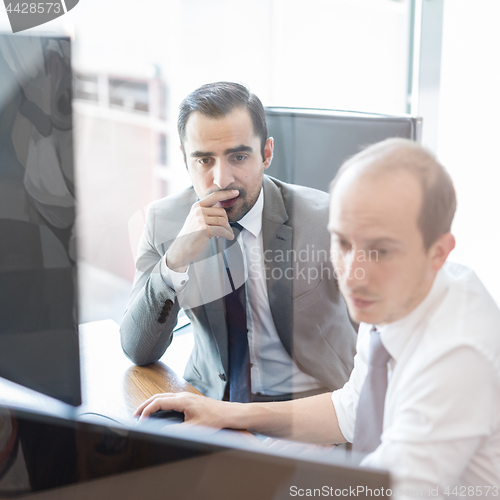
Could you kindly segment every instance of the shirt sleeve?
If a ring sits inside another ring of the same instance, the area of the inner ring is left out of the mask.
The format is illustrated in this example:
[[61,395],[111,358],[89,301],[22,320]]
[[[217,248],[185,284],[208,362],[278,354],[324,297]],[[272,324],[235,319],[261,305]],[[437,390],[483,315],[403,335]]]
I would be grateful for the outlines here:
[[470,462],[482,440],[491,433],[495,425],[495,416],[498,411],[498,385],[493,369],[481,354],[471,347],[462,346],[448,353],[422,368],[420,373],[413,372],[411,379],[407,381],[404,393],[399,396],[391,425],[383,432],[381,445],[363,460],[362,465],[385,468],[391,471],[397,488],[401,490],[418,488],[422,491],[437,491],[439,495],[428,495],[446,498],[446,489],[453,490],[466,467],[474,467]]
[[188,274],[189,268],[183,273],[179,273],[172,270],[167,266],[165,256],[161,260],[160,270],[162,278],[166,285],[173,289],[176,293],[180,293],[186,286],[188,282],[189,278]]
[[332,393],[332,400],[340,429],[345,439],[349,442],[353,442],[354,428],[359,397],[362,387],[368,371],[368,357],[370,334],[370,325],[361,324],[358,332],[357,349],[357,353],[354,358],[354,367],[349,379],[341,389],[337,390]]

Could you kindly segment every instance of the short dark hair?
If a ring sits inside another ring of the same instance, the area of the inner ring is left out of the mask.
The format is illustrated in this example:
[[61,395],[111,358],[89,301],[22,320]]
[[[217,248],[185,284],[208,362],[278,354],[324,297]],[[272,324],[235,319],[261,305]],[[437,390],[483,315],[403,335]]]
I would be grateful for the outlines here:
[[455,190],[450,175],[431,152],[415,142],[405,139],[393,138],[371,145],[346,161],[339,170],[331,184],[330,190],[331,194],[341,175],[355,165],[362,166],[364,175],[374,175],[399,170],[406,171],[416,176],[422,188],[422,203],[417,221],[423,238],[424,249],[428,250],[439,237],[450,232],[457,204]]
[[184,152],[184,144],[186,132],[186,125],[190,115],[194,112],[198,112],[208,117],[215,118],[222,118],[235,109],[241,108],[245,109],[249,112],[252,122],[255,135],[261,139],[261,152],[263,160],[265,160],[264,152],[267,139],[267,126],[264,108],[261,101],[256,95],[251,93],[246,87],[240,84],[231,82],[216,82],[203,85],[187,96],[181,103],[177,125],[182,148]]

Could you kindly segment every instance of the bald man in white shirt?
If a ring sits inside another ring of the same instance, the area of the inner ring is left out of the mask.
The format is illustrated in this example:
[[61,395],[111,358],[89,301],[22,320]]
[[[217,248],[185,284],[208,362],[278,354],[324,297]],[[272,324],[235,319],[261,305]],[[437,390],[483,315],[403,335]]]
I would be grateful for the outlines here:
[[[154,396],[137,410],[143,419],[160,408],[183,411],[187,421],[196,424],[252,430],[260,433],[315,443],[336,443],[349,441],[368,452],[361,464],[390,469],[399,492],[419,492],[419,498],[460,496],[494,498],[500,495],[500,310],[472,270],[446,261],[456,242],[450,231],[456,205],[455,192],[449,175],[431,154],[416,144],[402,139],[391,139],[370,147],[352,158],[344,165],[332,185],[329,227],[332,244],[332,259],[351,317],[360,323],[354,369],[345,387],[333,392],[293,402],[243,405],[218,402],[186,394]],[[382,394],[382,416],[367,410],[366,396],[377,399],[376,390],[361,390],[373,384],[373,349],[374,337],[388,357],[376,369],[383,369],[387,391]],[[380,430],[366,429],[380,418]]]

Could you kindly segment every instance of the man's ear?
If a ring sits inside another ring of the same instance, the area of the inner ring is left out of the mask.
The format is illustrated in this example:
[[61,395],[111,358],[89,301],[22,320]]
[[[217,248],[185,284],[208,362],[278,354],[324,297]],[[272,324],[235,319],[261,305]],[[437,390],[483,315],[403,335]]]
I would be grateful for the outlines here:
[[267,169],[270,165],[272,160],[274,147],[274,139],[270,136],[265,143],[264,152],[264,169]]
[[448,256],[455,246],[455,239],[453,235],[449,232],[439,237],[429,250],[431,259],[432,265],[433,270],[437,272],[444,264],[448,257]]

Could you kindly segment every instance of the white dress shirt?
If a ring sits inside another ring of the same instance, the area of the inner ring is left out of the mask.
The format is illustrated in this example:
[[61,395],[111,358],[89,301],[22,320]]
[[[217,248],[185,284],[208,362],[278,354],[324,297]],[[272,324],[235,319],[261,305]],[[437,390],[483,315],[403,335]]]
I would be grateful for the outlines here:
[[[402,319],[379,328],[382,341],[392,358],[389,364],[389,383],[385,401],[383,432],[380,447],[363,459],[362,465],[385,468],[391,472],[395,481],[393,492],[397,498],[480,498],[499,498],[500,492],[500,311],[473,271],[461,265],[447,263],[438,274],[429,294],[412,312]],[[359,331],[354,369],[349,380],[342,389],[333,392],[332,398],[341,431],[348,441],[352,441],[359,395],[366,375],[371,325],[361,323]]]
[[[262,233],[262,216],[264,204],[264,194],[262,188],[260,194],[251,210],[238,222],[243,228],[237,240],[246,258],[245,263],[246,267],[247,317],[248,337],[251,366],[251,379],[252,393],[272,396],[321,388],[323,384],[313,377],[302,372],[286,351],[279,337],[273,320],[268,297],[265,275]],[[178,293],[183,290],[188,281],[188,270],[184,273],[178,273],[170,270],[163,259],[161,266],[162,275],[165,283]]]

